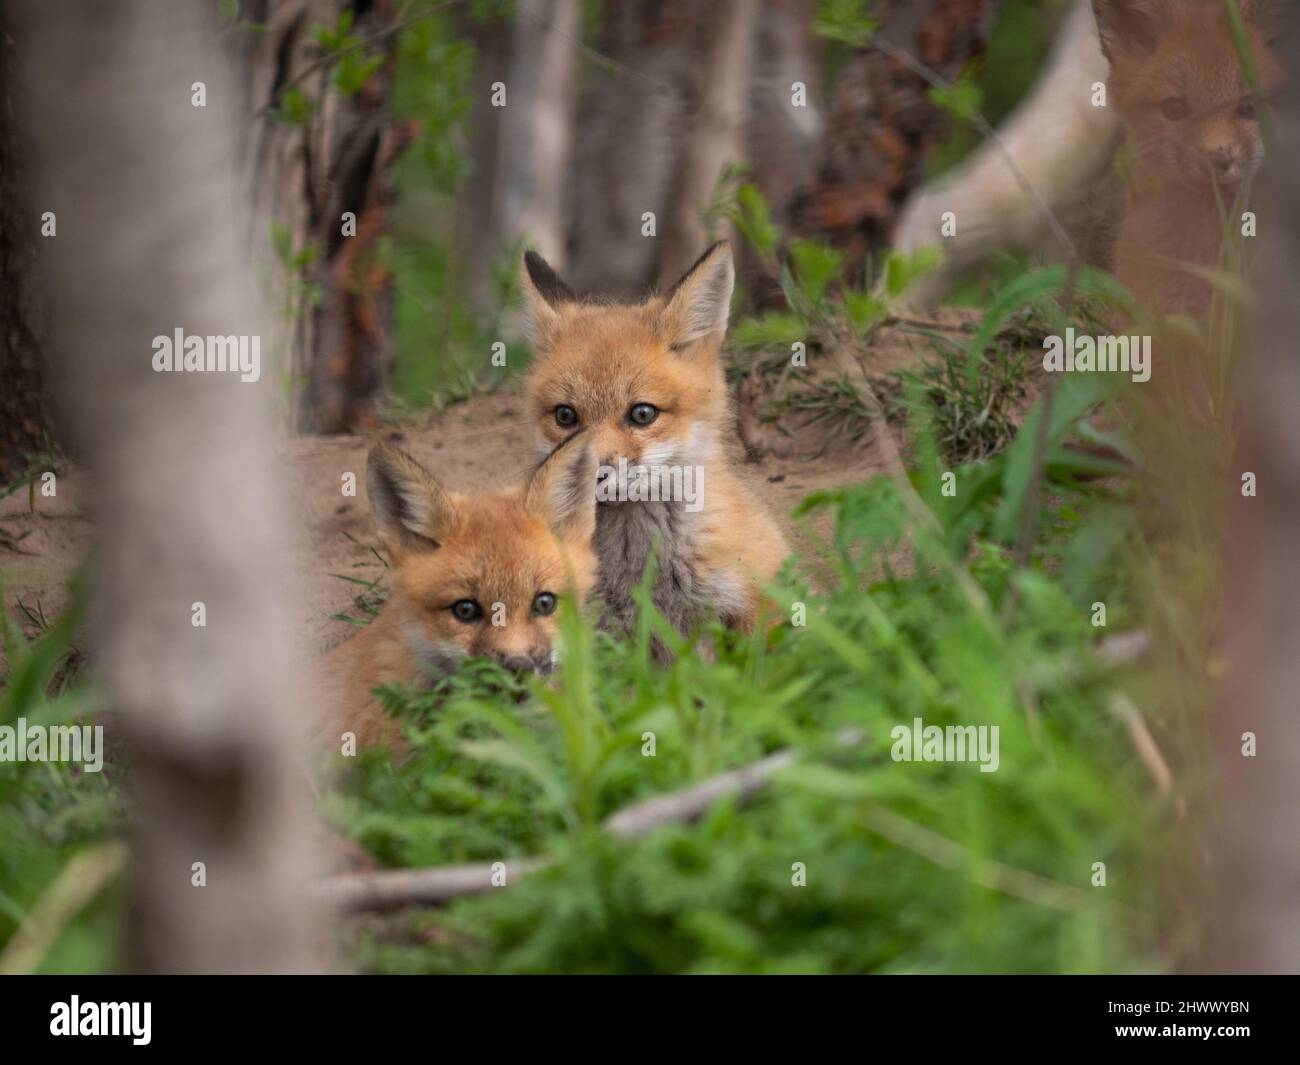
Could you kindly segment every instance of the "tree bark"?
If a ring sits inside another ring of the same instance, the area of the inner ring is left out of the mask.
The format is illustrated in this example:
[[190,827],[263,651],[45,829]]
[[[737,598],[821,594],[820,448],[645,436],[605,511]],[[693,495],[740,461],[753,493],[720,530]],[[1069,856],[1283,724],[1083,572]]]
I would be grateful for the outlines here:
[[693,105],[684,139],[680,141],[678,171],[671,200],[666,204],[663,229],[658,246],[658,287],[663,290],[674,284],[719,234],[710,231],[704,216],[727,164],[744,163],[746,122],[758,10],[755,0],[721,0],[712,7],[700,59],[694,65]]
[[[303,892],[308,875],[296,721],[305,701],[291,647],[281,499],[271,475],[269,420],[277,386],[270,372],[247,384],[231,371],[154,372],[155,337],[264,335],[242,242],[247,202],[237,194],[237,89],[221,59],[204,4],[120,0],[66,14],[62,4],[23,5],[18,48],[23,65],[25,130],[34,151],[33,183],[59,214],[59,236],[50,243],[54,357],[96,485],[97,560],[89,626],[92,646],[129,761],[134,824],[127,904],[126,967],[169,973],[301,971],[318,967],[313,920]],[[191,84],[206,82],[208,108],[191,106]]]
[[[753,75],[748,90],[747,157],[751,168],[749,176],[767,199],[774,223],[783,229],[790,222],[786,210],[799,190],[813,184],[817,150],[825,123],[817,93],[821,70],[819,41],[814,31],[817,6],[815,0],[763,0],[758,18]],[[809,89],[805,107],[791,106],[794,83],[801,83]]]
[[47,437],[53,440],[49,369],[45,349],[47,323],[38,252],[42,213],[50,208],[48,204],[34,205],[28,195],[16,124],[16,112],[21,106],[14,75],[15,47],[5,25],[0,24],[0,486],[26,472],[29,456],[46,448]]
[[567,278],[576,288],[626,296],[639,294],[654,280],[657,259],[656,238],[643,235],[643,215],[654,213],[657,230],[664,219],[680,159],[677,133],[691,110],[692,69],[696,58],[694,43],[705,7],[686,0],[663,0],[653,4],[631,3],[608,5],[599,50],[614,62],[614,67],[586,66],[586,84],[579,101],[578,136],[575,149],[569,243],[572,264]]
[[[265,33],[233,29],[230,48],[239,66],[247,110],[243,151],[253,248],[272,274],[271,289],[281,317],[276,326],[296,390],[296,424],[302,431],[332,433],[373,425],[391,373],[393,353],[392,276],[379,250],[392,210],[391,168],[412,138],[409,127],[392,121],[388,108],[395,68],[397,9],[392,0],[259,0],[245,5],[247,20],[266,25]],[[360,57],[383,56],[382,64],[356,93],[345,96],[331,82],[334,65],[315,42],[314,27],[335,27],[346,11],[354,15],[351,33],[365,43],[354,52]],[[310,114],[301,122],[277,118],[290,92],[297,90],[309,101]],[[355,214],[355,235],[344,235],[344,212]]]
[[574,94],[575,50],[580,30],[578,0],[531,0],[518,6],[511,27],[507,107],[495,109],[499,139],[492,222],[488,232],[487,252],[495,257],[521,238],[560,271],[566,267],[567,251],[565,219],[566,195],[576,103]]

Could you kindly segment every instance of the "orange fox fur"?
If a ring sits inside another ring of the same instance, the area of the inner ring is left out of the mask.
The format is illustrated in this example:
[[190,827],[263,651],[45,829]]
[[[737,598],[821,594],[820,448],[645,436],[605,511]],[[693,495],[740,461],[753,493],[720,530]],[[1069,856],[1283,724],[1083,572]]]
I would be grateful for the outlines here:
[[752,629],[762,603],[761,585],[773,576],[789,553],[781,533],[740,475],[733,453],[732,413],[720,357],[735,278],[730,246],[724,242],[712,246],[670,292],[633,305],[579,299],[536,253],[525,254],[522,273],[529,329],[537,353],[527,386],[542,449],[554,447],[576,431],[586,430],[602,468],[617,468],[622,458],[631,466],[692,467],[703,470],[702,509],[691,511],[679,500],[603,502],[598,505],[594,543],[598,559],[596,591],[610,629],[627,631],[636,619],[632,590],[641,582],[652,554],[656,563],[651,596],[657,608],[682,633],[710,614],[742,631]]
[[572,595],[581,604],[593,586],[596,561],[591,545],[596,510],[591,488],[597,471],[587,434],[578,434],[553,451],[521,487],[507,493],[466,496],[447,492],[416,461],[397,449],[380,443],[370,452],[367,468],[367,495],[391,559],[393,589],[389,601],[371,625],[327,655],[322,666],[330,691],[337,697],[331,732],[354,732],[358,746],[396,742],[395,728],[372,693],[377,685],[427,682],[453,671],[464,657],[488,657],[513,670],[551,673],[555,664],[556,607],[560,598]]

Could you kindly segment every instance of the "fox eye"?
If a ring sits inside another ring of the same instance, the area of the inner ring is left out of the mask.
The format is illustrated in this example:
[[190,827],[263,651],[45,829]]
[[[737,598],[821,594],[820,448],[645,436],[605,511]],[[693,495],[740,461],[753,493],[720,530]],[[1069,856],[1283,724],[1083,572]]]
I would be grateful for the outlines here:
[[577,424],[578,420],[578,413],[573,407],[561,404],[554,409],[554,415],[557,425],[563,428],[571,427]]
[[1189,108],[1187,102],[1181,98],[1172,97],[1165,100],[1160,106],[1161,113],[1168,120],[1172,122],[1180,121],[1186,118],[1189,112]]
[[475,600],[463,599],[452,604],[451,610],[456,619],[467,624],[479,620],[483,615],[483,609]]
[[554,613],[556,609],[558,601],[556,596],[552,593],[543,591],[538,594],[533,601],[532,610],[535,615],[540,616],[548,616]]
[[630,408],[628,416],[630,421],[636,426],[648,426],[656,420],[660,412],[654,405],[642,402],[634,405]]
[[1254,100],[1248,98],[1241,101],[1238,106],[1237,111],[1238,116],[1245,120],[1254,120],[1256,117],[1256,108]]

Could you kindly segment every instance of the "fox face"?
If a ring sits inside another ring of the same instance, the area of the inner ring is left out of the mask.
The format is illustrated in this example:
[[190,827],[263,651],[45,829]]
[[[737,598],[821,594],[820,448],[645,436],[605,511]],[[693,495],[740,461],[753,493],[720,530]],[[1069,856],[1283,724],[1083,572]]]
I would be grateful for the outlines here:
[[402,638],[424,672],[444,675],[464,657],[486,657],[515,672],[551,673],[556,663],[555,639],[557,606],[568,595],[582,603],[594,582],[595,560],[591,545],[596,517],[592,489],[596,467],[588,438],[580,433],[554,450],[516,492],[468,497],[447,492],[409,455],[384,443],[374,447],[367,464],[367,489],[371,509],[385,540],[392,562],[394,591],[387,608],[395,613]]
[[728,407],[720,355],[735,278],[729,244],[722,242],[711,247],[671,291],[634,306],[581,301],[540,256],[530,251],[524,257],[522,274],[528,331],[537,353],[527,390],[544,451],[582,430],[589,432],[601,468],[617,467],[621,458],[630,466],[682,466],[709,462],[718,452]]
[[[1224,5],[1193,0],[1093,0],[1103,51],[1110,62],[1109,88],[1114,105],[1126,122],[1138,170],[1186,186],[1216,186],[1230,192],[1262,166],[1265,148],[1255,108],[1263,102],[1255,99],[1242,69]],[[1248,38],[1266,96],[1281,79],[1277,59],[1267,46],[1272,24],[1270,5],[1266,0],[1240,0]]]

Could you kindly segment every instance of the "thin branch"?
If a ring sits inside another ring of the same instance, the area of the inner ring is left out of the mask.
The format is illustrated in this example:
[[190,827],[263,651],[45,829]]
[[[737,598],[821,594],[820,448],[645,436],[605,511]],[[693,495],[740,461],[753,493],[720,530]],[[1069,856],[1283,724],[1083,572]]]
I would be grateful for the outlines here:
[[690,821],[705,813],[714,803],[725,797],[736,795],[746,797],[763,788],[776,772],[794,763],[796,756],[794,750],[784,749],[756,762],[716,776],[696,786],[641,802],[616,813],[605,820],[604,829],[619,838],[628,839],[640,837],[665,824]]
[[[883,406],[860,359],[852,355],[847,345],[839,342],[833,350],[833,359],[848,380],[858,379],[855,389],[872,412],[885,462],[899,489],[900,496],[911,517],[932,536],[942,539],[942,530],[937,517],[916,491],[911,481]],[[977,616],[990,626],[995,623],[986,593],[961,562],[951,558],[944,552],[944,564]]]
[[319,900],[341,911],[369,911],[390,909],[408,905],[438,905],[460,897],[485,893],[495,887],[511,886],[524,876],[551,863],[547,858],[530,858],[517,860],[347,874],[334,877],[319,887]]
[[418,14],[386,27],[345,48],[334,51],[323,51],[320,57],[307,65],[294,77],[277,88],[264,105],[254,112],[252,118],[260,118],[275,108],[285,94],[300,85],[313,74],[346,56],[369,49],[373,46],[384,44],[394,35],[407,28],[463,1],[459,0],[447,0]]
[[1173,776],[1168,765],[1136,705],[1123,692],[1116,692],[1111,698],[1109,706],[1111,713],[1125,725],[1137,754],[1151,775],[1160,793],[1168,794],[1173,788]]
[[977,332],[977,325],[972,322],[965,322],[947,323],[936,320],[923,319],[914,317],[894,316],[888,316],[879,323],[881,327],[892,327],[907,326],[922,329],[928,329],[940,331],[966,333],[970,334]]
[[[323,885],[319,896],[326,903],[344,911],[381,910],[406,905],[436,905],[457,898],[515,884],[521,877],[551,864],[552,858],[538,857],[503,862],[489,862],[408,870],[390,870],[337,876]],[[716,776],[686,789],[637,803],[611,815],[603,823],[604,829],[617,838],[633,840],[667,824],[688,822],[702,815],[715,803],[728,796],[746,797],[765,787],[774,773],[796,761],[796,753],[783,749],[756,762]],[[841,743],[857,742],[861,733],[844,733]]]
[[[956,842],[885,808],[872,804],[867,815],[867,826],[869,830],[936,865],[954,872],[964,873],[979,885],[1028,902],[1065,912],[1074,913],[1095,904],[1095,898],[1083,889],[994,861],[977,859],[965,848]],[[1113,904],[1122,913],[1128,914],[1127,908]]]

